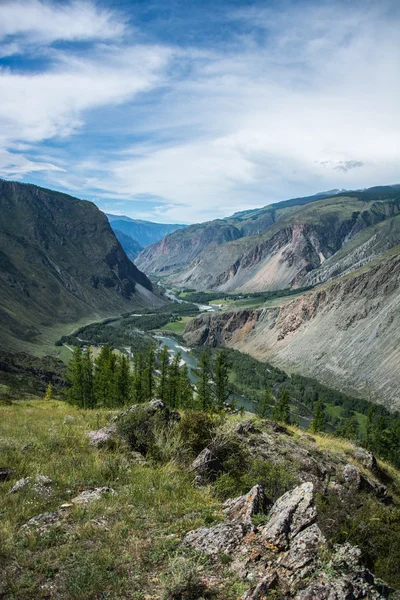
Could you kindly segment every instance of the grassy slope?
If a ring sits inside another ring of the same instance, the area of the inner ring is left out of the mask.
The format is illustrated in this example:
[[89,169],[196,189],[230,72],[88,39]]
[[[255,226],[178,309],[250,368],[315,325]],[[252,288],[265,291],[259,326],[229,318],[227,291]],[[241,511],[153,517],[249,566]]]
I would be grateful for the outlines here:
[[[0,596],[17,600],[55,598],[87,600],[98,598],[145,600],[164,598],[172,583],[182,577],[182,572],[194,566],[206,578],[212,574],[212,566],[206,559],[180,547],[180,541],[185,533],[194,528],[222,521],[221,504],[208,486],[197,491],[192,485],[192,476],[168,462],[136,467],[129,460],[129,454],[121,448],[98,450],[89,447],[85,433],[106,423],[110,415],[105,411],[78,411],[63,403],[37,401],[0,408],[0,441],[3,463],[13,467],[16,472],[12,480],[0,483],[0,501],[2,516],[0,523],[1,560]],[[87,507],[77,506],[65,510],[61,524],[43,532],[20,530],[22,524],[37,514],[58,509],[81,491],[92,486],[108,486],[115,489],[116,495],[107,495]],[[27,490],[10,495],[9,490],[17,478],[45,474],[53,479],[53,495],[47,498],[37,497]],[[214,600],[233,600],[240,597],[249,582],[240,582],[229,570],[222,556],[217,566],[222,584]],[[354,463],[355,448],[351,443],[323,435],[316,435],[316,452],[335,453]],[[399,473],[387,465],[379,464],[393,479],[392,494],[400,491]],[[290,427],[295,439],[302,443],[301,430]],[[234,425],[239,417],[230,417]],[[164,449],[167,459],[170,448]]]

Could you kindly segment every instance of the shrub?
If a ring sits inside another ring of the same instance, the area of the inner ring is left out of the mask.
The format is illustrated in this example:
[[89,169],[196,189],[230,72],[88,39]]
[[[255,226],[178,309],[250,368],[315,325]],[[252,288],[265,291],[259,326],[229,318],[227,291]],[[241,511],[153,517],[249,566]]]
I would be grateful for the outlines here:
[[220,422],[220,417],[203,412],[185,412],[182,417],[178,426],[179,434],[196,457],[205,447],[209,445],[217,426]]

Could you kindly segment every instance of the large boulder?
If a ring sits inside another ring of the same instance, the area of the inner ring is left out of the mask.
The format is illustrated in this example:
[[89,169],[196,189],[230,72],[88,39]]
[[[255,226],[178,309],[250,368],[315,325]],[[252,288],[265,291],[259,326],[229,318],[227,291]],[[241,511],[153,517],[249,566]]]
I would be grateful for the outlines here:
[[252,528],[252,516],[265,513],[267,508],[268,504],[264,491],[260,485],[257,485],[252,488],[248,494],[237,498],[228,500],[225,504],[224,512],[229,520],[241,523],[248,528]]
[[316,519],[317,513],[314,505],[313,484],[310,481],[297,487],[291,491],[286,493],[275,502],[269,514],[270,518],[269,523],[262,528],[262,536],[268,548],[275,551],[282,551],[288,549],[290,541],[302,530],[313,523]]
[[195,485],[201,486],[206,484],[215,480],[218,474],[222,469],[222,464],[209,448],[204,448],[192,463],[191,468],[195,475]]
[[246,533],[245,528],[241,523],[225,523],[216,525],[210,528],[202,527],[196,530],[191,531],[183,538],[183,544],[190,546],[200,552],[210,555],[231,554],[241,543]]
[[112,444],[115,440],[116,433],[117,429],[115,423],[97,430],[88,431],[87,435],[89,439],[89,445],[99,448]]

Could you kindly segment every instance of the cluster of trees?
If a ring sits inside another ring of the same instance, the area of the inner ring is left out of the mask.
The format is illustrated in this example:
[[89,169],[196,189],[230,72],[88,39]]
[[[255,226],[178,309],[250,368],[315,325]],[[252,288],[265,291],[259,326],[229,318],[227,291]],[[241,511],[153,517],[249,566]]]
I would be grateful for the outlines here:
[[156,397],[161,399],[171,408],[180,408],[209,411],[222,408],[230,395],[229,380],[229,365],[224,351],[220,352],[212,362],[206,353],[201,358],[198,373],[197,394],[191,382],[187,365],[182,360],[179,351],[171,360],[168,350],[165,346],[157,353],[152,345],[146,353],[137,352],[132,364],[125,354],[116,354],[107,344],[101,350],[98,356],[95,360],[89,347],[84,351],[80,345],[76,347],[68,367],[68,381],[70,385],[68,392],[69,401],[76,406],[83,408],[105,407],[110,408],[122,407],[131,403],[144,403]]

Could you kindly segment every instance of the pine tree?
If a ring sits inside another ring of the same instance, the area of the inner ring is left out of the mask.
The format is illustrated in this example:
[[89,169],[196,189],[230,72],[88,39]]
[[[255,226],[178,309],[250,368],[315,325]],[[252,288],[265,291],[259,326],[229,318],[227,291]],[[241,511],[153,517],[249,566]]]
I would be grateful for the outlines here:
[[287,390],[283,390],[283,391],[275,404],[273,411],[272,417],[276,420],[290,425],[290,414],[289,397],[289,393]]
[[354,412],[352,415],[344,419],[342,426],[338,429],[337,433],[339,436],[353,441],[357,439],[359,427],[357,418]]
[[230,394],[229,385],[229,369],[230,369],[226,353],[225,351],[221,351],[217,356],[214,365],[214,390],[216,406],[220,409],[222,409]]
[[153,395],[155,390],[154,380],[154,376],[155,356],[154,347],[152,346],[149,350],[145,359],[146,366],[145,366],[143,375],[144,391],[144,396],[145,400],[149,401],[153,399]]
[[116,357],[111,348],[106,344],[101,350],[99,355],[95,361],[94,386],[94,394],[97,402],[100,406],[112,408],[117,405],[117,393],[115,377],[116,365]]
[[323,405],[319,397],[318,397],[314,407],[313,415],[313,419],[310,425],[309,429],[314,433],[318,432],[323,431],[324,427],[325,418],[324,409]]
[[94,386],[93,369],[94,365],[93,362],[91,349],[87,348],[82,360],[83,382],[83,408],[94,408],[96,404],[94,392]]
[[134,371],[132,387],[132,391],[133,401],[136,403],[143,403],[145,400],[144,371],[143,356],[139,351],[135,356],[134,367]]
[[209,357],[207,353],[203,352],[200,358],[199,363],[200,371],[199,375],[199,379],[197,388],[198,402],[202,410],[206,411],[212,409],[212,390],[210,382],[211,374],[210,361]]
[[116,372],[117,403],[118,406],[123,406],[127,404],[130,400],[131,390],[131,379],[129,363],[128,356],[122,355],[117,359]]
[[268,415],[270,410],[270,406],[272,403],[272,394],[270,389],[266,387],[262,400],[258,402],[257,407],[257,413],[259,417],[265,419]]
[[172,361],[168,369],[167,388],[167,403],[170,408],[175,408],[179,407],[180,397],[180,369],[181,353],[177,352]]
[[158,398],[165,402],[167,398],[167,383],[169,360],[169,355],[168,350],[166,346],[164,346],[159,354],[158,358],[160,365],[160,375],[157,388],[157,394]]
[[44,401],[48,401],[52,400],[53,391],[52,384],[49,382],[47,386],[45,394],[43,399]]
[[190,381],[189,375],[188,368],[185,363],[180,370],[180,390],[179,407],[186,409],[190,409],[194,408],[193,395],[193,388]]
[[70,385],[68,392],[68,399],[71,404],[83,408],[84,404],[83,363],[82,346],[75,346],[72,357],[68,365],[67,374],[67,380]]

